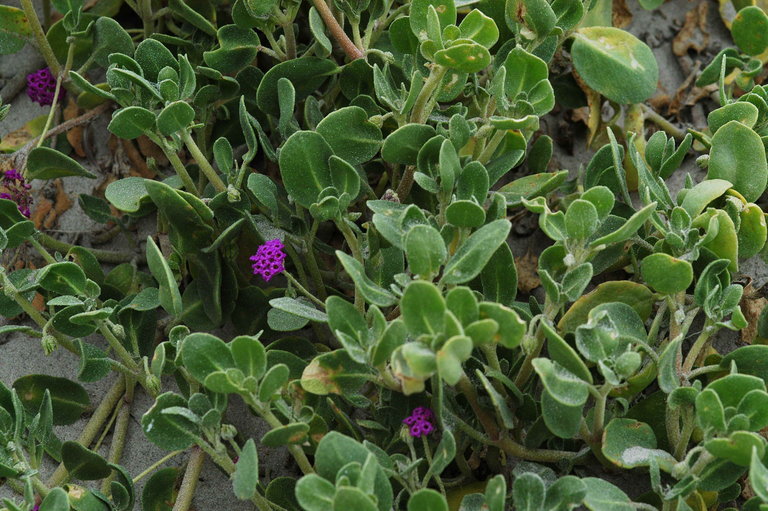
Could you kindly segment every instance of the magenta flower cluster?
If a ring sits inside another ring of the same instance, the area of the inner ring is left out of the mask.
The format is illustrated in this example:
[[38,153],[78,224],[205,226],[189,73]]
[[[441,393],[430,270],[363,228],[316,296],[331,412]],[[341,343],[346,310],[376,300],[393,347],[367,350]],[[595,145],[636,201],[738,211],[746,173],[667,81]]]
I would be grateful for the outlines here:
[[267,282],[275,275],[284,271],[284,260],[286,256],[283,243],[278,239],[273,239],[259,247],[256,254],[250,257],[250,260],[255,262],[252,266],[254,274],[259,275]]
[[56,80],[49,68],[46,67],[26,76],[27,86],[27,94],[32,100],[44,106],[53,104],[54,95],[56,84]]
[[402,422],[408,426],[410,435],[414,437],[419,437],[429,435],[434,430],[434,426],[431,421],[433,417],[433,413],[429,408],[423,407],[418,407],[413,410],[411,415],[402,421]]
[[19,172],[15,168],[5,172],[0,183],[0,199],[6,199],[14,201],[17,205],[20,212],[29,219],[30,215],[30,207],[32,200],[30,193],[31,186]]

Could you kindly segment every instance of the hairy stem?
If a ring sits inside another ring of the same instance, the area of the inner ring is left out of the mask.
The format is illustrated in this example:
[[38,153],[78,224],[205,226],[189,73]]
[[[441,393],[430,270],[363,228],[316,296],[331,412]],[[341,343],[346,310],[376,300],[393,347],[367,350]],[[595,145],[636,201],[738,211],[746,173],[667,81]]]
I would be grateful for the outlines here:
[[21,0],[21,6],[30,24],[36,44],[52,73],[58,76],[61,71],[61,67],[47,39],[31,0]]
[[198,164],[201,170],[208,180],[214,187],[217,192],[220,193],[226,191],[226,186],[211,165],[194,140],[190,135],[188,131],[184,131],[182,135],[183,141],[193,157]]
[[312,0],[313,5],[317,10],[335,41],[337,42],[350,60],[354,60],[364,57],[363,53],[350,39],[339,24],[325,0]]
[[196,446],[191,448],[191,455],[175,502],[173,507],[173,511],[189,511],[204,463],[205,459],[205,452]]

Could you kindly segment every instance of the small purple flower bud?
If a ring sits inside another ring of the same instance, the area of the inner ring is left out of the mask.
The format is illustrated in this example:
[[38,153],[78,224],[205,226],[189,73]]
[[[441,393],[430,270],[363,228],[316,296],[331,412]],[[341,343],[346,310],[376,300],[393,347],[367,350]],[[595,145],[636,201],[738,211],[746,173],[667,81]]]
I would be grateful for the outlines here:
[[5,199],[13,201],[17,204],[18,209],[25,217],[29,218],[31,214],[30,207],[32,200],[30,193],[31,185],[27,183],[24,177],[14,168],[3,173],[2,181],[0,179],[0,199]]
[[278,239],[273,239],[262,245],[258,248],[257,253],[250,257],[250,260],[254,262],[252,266],[254,274],[259,275],[267,282],[275,275],[285,271],[284,262],[286,255],[283,251],[284,247],[283,243]]
[[48,68],[43,68],[34,73],[27,75],[27,93],[31,100],[36,102],[43,106],[52,105],[55,92],[56,82],[55,78]]
[[409,426],[409,432],[412,437],[419,437],[428,435],[434,430],[434,426],[430,420],[433,416],[433,412],[429,408],[423,407],[418,407],[413,410],[411,415],[403,420],[402,422],[408,426]]

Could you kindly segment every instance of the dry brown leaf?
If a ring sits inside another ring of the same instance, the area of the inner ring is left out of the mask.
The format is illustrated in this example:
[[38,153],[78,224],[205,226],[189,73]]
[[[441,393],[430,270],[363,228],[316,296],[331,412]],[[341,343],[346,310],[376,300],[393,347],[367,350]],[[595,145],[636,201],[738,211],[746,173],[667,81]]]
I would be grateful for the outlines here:
[[529,293],[540,286],[541,282],[537,272],[538,264],[538,257],[529,251],[521,258],[516,259],[516,264],[518,276],[518,289],[524,293]]
[[[79,157],[84,158],[86,155],[83,145],[84,133],[84,126],[75,126],[67,131],[66,134],[67,140]],[[63,111],[63,117],[65,121],[73,119],[80,115],[81,111],[74,100],[70,98],[66,107]]]
[[61,179],[57,179],[55,182],[56,190],[56,194],[54,207],[45,220],[43,224],[46,229],[50,229],[54,224],[57,218],[72,207],[72,201],[68,194],[64,189]]
[[149,179],[156,177],[156,173],[150,169],[146,163],[145,158],[134,145],[131,140],[121,139],[123,149],[131,164],[129,172],[132,175]]
[[633,15],[627,6],[625,0],[614,0],[613,4],[612,15],[613,26],[617,28],[626,28],[632,21]]
[[709,46],[709,31],[707,27],[707,23],[708,3],[702,1],[696,8],[692,9],[686,14],[686,18],[683,26],[673,40],[672,47],[673,53],[680,57],[688,55],[689,51],[694,50],[697,54],[703,51]]
[[153,158],[161,165],[167,165],[169,161],[161,149],[144,135],[142,135],[136,139],[139,149],[145,158]]
[[758,320],[763,309],[768,305],[768,301],[761,293],[754,289],[751,283],[745,287],[740,305],[742,311],[747,322],[747,326],[741,330],[740,335],[741,341],[747,343],[752,343],[757,334]]
[[31,216],[31,219],[34,223],[36,228],[40,229],[48,215],[53,209],[54,203],[46,198],[40,198],[33,203],[37,205],[33,209]]

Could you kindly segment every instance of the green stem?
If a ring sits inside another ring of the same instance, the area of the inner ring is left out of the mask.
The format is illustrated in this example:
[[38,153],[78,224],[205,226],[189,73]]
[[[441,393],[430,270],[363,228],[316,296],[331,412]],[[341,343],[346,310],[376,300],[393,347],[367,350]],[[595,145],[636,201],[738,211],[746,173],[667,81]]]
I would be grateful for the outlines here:
[[285,38],[286,54],[287,59],[295,59],[297,54],[296,49],[296,39],[294,31],[293,23],[293,19],[288,19],[282,26]]
[[133,483],[135,484],[155,470],[160,466],[169,460],[182,453],[186,451],[182,450],[178,450],[170,453],[162,458],[151,465],[137,476],[133,478]]
[[139,0],[139,7],[141,11],[139,14],[142,19],[143,25],[143,31],[144,39],[149,39],[153,32],[153,15],[151,5],[151,0]]
[[130,370],[135,372],[137,377],[142,370],[141,368],[128,351],[112,332],[104,321],[99,322],[99,330],[108,342],[108,343],[115,353],[121,360],[122,363],[127,366]]
[[53,264],[57,262],[55,258],[51,255],[45,247],[32,236],[27,239],[27,240],[38,252],[45,260],[48,264]]
[[[125,379],[119,376],[110,389],[101,401],[76,441],[82,446],[87,447],[91,444],[98,434],[104,424],[110,417],[114,408],[122,397],[125,390]],[[47,487],[53,487],[60,486],[67,477],[67,471],[62,462],[47,482]]]
[[[349,246],[354,258],[363,265],[366,263],[363,260],[358,241],[351,229],[344,219],[337,219],[335,222],[337,226],[342,233]],[[364,302],[363,297],[357,285],[355,288],[355,296],[354,300],[356,308],[362,313],[364,313]]]
[[[141,263],[145,262],[144,256],[131,254],[130,253],[96,249],[92,248],[85,248],[90,252],[101,262],[113,264],[119,264],[136,260]],[[57,251],[65,254],[78,245],[75,245],[58,240],[42,232],[37,235],[42,245],[49,249]]]
[[316,290],[321,300],[325,300],[327,298],[327,294],[321,273],[317,261],[313,248],[313,241],[316,237],[319,224],[318,220],[314,220],[310,231],[305,238],[306,254],[310,273],[312,276]]
[[205,452],[196,446],[191,448],[191,455],[175,502],[173,507],[173,511],[188,511],[191,505],[194,495],[205,460]]
[[500,144],[503,140],[506,134],[506,132],[502,130],[498,130],[491,138],[486,146],[480,154],[477,159],[480,163],[486,164],[490,159],[493,155]]
[[214,187],[218,193],[226,191],[226,186],[206,158],[194,140],[190,135],[189,131],[184,131],[182,134],[182,138],[186,146],[195,160],[198,164],[201,170],[208,180]]
[[29,23],[38,48],[51,71],[56,77],[61,73],[61,67],[49,43],[41,25],[38,17],[31,0],[21,0],[21,5]]
[[[430,466],[432,465],[433,458],[429,444],[426,435],[421,437],[425,455]],[[437,484],[440,491],[443,495],[446,495],[445,487],[441,478],[439,474],[432,474]],[[421,486],[426,487],[428,480],[426,474],[422,481]]]
[[431,113],[436,102],[436,92],[444,77],[448,70],[446,67],[435,64],[431,68],[430,73],[423,86],[414,104],[411,114],[411,123],[425,124]]
[[705,347],[711,337],[718,329],[707,318],[702,331],[691,347],[686,357],[682,367],[682,371],[683,375],[687,375],[692,369],[703,348]]
[[[124,450],[131,416],[131,410],[135,385],[135,380],[126,381],[126,391],[124,395],[122,406],[119,411],[116,421],[108,458],[109,462],[115,464],[119,463]],[[112,481],[115,475],[111,475],[103,481],[101,489],[102,493],[109,494],[111,480]]]
[[168,159],[178,176],[180,177],[187,192],[191,193],[200,198],[200,194],[194,182],[181,161],[176,152],[162,143],[159,145]]
[[686,135],[686,131],[675,126],[666,119],[651,108],[645,105],[642,105],[643,109],[643,115],[645,119],[652,122],[658,126],[669,135],[681,141]]
[[613,387],[606,383],[601,388],[595,397],[596,399],[593,414],[593,424],[592,433],[593,437],[598,437],[602,435],[603,428],[605,420],[605,414],[607,397]]
[[313,302],[323,308],[325,308],[324,302],[320,300],[311,293],[294,277],[288,272],[284,271],[283,273],[289,282],[299,290],[304,296],[308,298]]
[[462,395],[466,398],[486,433],[490,437],[491,441],[495,442],[499,441],[499,430],[495,420],[479,403],[479,398],[476,389],[465,373],[464,372],[456,385]]
[[[268,405],[263,406],[250,396],[244,396],[246,403],[274,429],[283,427],[282,422],[269,410]],[[299,445],[292,444],[287,446],[288,450],[292,455],[300,468],[305,475],[314,473],[314,470],[306,455]]]
[[684,456],[689,441],[695,426],[695,418],[692,410],[690,407],[686,409],[683,419],[683,427],[674,450],[674,457],[679,460]]

